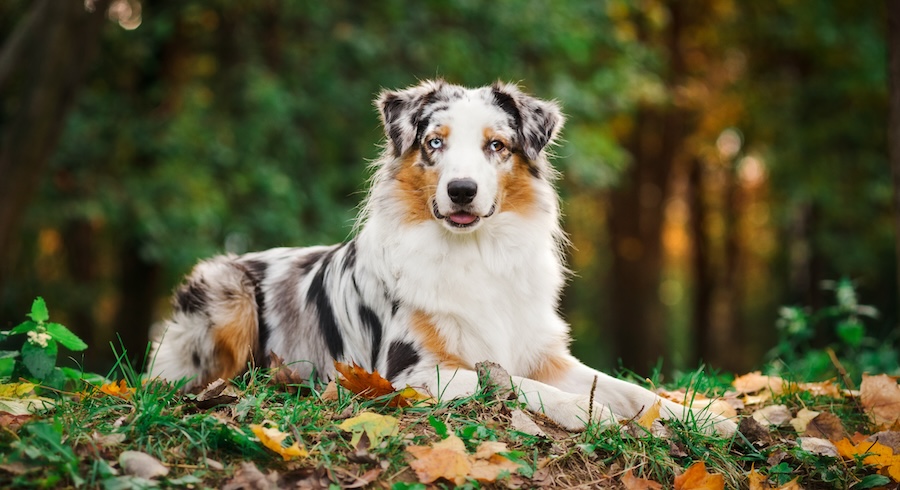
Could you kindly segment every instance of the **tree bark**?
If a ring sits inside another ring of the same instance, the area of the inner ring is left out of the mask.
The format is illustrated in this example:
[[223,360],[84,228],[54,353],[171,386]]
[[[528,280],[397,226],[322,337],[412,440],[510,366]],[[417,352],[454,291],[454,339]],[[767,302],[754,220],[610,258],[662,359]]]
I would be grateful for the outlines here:
[[897,259],[897,270],[898,292],[900,292],[900,3],[896,0],[886,0],[887,20],[888,25],[887,34],[889,85],[889,114],[888,133],[887,137],[889,158],[893,176],[895,240]]
[[0,237],[0,286],[4,286],[9,264],[13,263],[16,251],[18,230],[23,215],[37,187],[57,144],[68,113],[86,73],[99,48],[99,41],[109,0],[99,0],[94,3],[94,11],[87,12],[82,1],[35,0],[29,13],[17,26],[0,53],[0,107],[10,107],[10,111],[2,115],[4,125],[0,131]]

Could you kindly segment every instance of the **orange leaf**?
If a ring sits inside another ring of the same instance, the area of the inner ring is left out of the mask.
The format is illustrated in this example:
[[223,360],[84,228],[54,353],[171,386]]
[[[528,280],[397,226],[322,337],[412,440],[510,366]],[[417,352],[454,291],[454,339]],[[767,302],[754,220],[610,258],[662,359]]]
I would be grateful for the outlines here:
[[854,459],[863,456],[862,463],[869,465],[873,465],[884,472],[895,481],[900,483],[900,455],[894,455],[893,450],[891,448],[877,442],[873,442],[863,441],[856,444],[845,438],[835,443],[839,454],[846,459]]
[[860,388],[860,399],[863,407],[874,424],[880,429],[891,429],[900,423],[900,385],[891,377],[886,375],[870,376],[864,374]]
[[377,371],[370,373],[356,364],[350,365],[334,361],[335,368],[342,376],[339,382],[343,387],[360,396],[367,399],[374,399],[388,395],[395,394],[386,404],[391,407],[406,407],[411,406],[413,402],[429,399],[411,387],[399,391],[387,380],[380,375]]
[[413,446],[407,447],[407,451],[411,453],[416,459],[410,463],[410,467],[414,470],[421,483],[430,483],[440,478],[444,478],[453,482],[457,485],[461,485],[466,481],[466,477],[472,469],[472,464],[466,451],[463,441],[451,433],[447,438],[430,447],[420,446]]
[[724,490],[724,476],[717,474],[711,474],[706,472],[705,463],[701,461],[693,464],[682,474],[675,477],[674,486],[675,490]]
[[100,391],[108,395],[119,397],[127,400],[131,398],[135,390],[127,386],[127,383],[124,379],[119,381],[119,383],[113,382],[100,386]]
[[625,490],[662,490],[662,485],[658,482],[634,476],[632,468],[629,468],[626,473],[624,473],[620,480]]

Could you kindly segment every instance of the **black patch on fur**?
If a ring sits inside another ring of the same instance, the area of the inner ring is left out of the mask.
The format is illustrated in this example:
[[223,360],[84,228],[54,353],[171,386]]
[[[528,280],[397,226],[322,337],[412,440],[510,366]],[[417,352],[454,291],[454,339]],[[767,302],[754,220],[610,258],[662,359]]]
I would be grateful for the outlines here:
[[392,308],[391,312],[392,316],[396,316],[397,313],[400,307],[400,303],[399,300],[394,300],[390,303],[392,303]]
[[372,340],[372,355],[371,360],[373,368],[376,364],[380,353],[383,329],[381,321],[373,310],[364,304],[359,304],[359,315],[362,322],[370,333]]
[[497,86],[492,87],[492,93],[498,107],[508,114],[508,116],[512,119],[513,129],[519,132],[521,131],[522,123],[521,113],[513,97],[509,94],[500,90]]
[[390,344],[388,352],[388,357],[386,377],[391,380],[405,370],[419,362],[420,358],[415,348],[409,342],[399,341],[395,341]]
[[352,241],[347,242],[345,248],[346,248],[345,253],[343,259],[342,267],[342,271],[346,272],[348,269],[352,269],[355,266],[357,254],[357,248],[355,240],[350,240]]
[[315,266],[323,256],[331,252],[325,251],[318,251],[316,252],[308,253],[300,259],[295,263],[295,267],[301,271],[301,273],[306,274]]
[[201,359],[199,354],[196,350],[192,354],[192,361],[195,368],[198,369],[201,367]]
[[252,283],[254,288],[254,292],[257,309],[258,335],[258,349],[255,354],[255,360],[256,365],[261,366],[267,364],[267,343],[271,331],[271,327],[265,319],[266,302],[266,298],[262,288],[267,272],[268,264],[265,262],[257,260],[248,260],[242,263],[246,268],[246,272]]
[[318,271],[311,281],[307,295],[307,301],[315,306],[317,310],[320,330],[331,355],[332,359],[341,359],[343,355],[343,341],[325,285],[325,277],[329,266],[336,250],[333,250],[323,257]]
[[185,313],[193,314],[199,312],[205,308],[209,300],[205,284],[202,280],[196,281],[192,280],[185,284],[176,292],[175,299],[179,310]]

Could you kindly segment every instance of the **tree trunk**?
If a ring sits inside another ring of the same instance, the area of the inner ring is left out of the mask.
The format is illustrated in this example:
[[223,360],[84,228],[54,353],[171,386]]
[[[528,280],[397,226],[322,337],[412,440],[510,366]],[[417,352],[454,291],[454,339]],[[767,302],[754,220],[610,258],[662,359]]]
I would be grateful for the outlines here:
[[692,239],[693,254],[691,258],[692,262],[693,289],[692,316],[693,330],[695,335],[694,350],[694,364],[709,360],[714,354],[711,313],[713,294],[715,290],[715,281],[712,271],[712,260],[711,245],[707,230],[708,215],[706,197],[704,164],[701,158],[694,157],[689,172],[689,185],[688,198],[690,213],[690,232]]
[[85,74],[99,48],[99,40],[109,0],[96,1],[92,12],[85,11],[84,2],[73,0],[35,0],[29,13],[17,26],[0,53],[0,107],[12,108],[4,115],[5,123],[0,133],[0,239],[0,286],[4,285],[9,263],[13,263],[20,221],[58,142],[67,115],[72,106]]
[[125,350],[127,358],[135,369],[146,369],[143,363],[149,340],[147,332],[154,319],[153,310],[162,276],[159,264],[149,262],[140,257],[140,242],[131,240],[119,248],[119,280],[118,289],[121,299],[117,308],[114,323],[114,330],[119,337],[112,341],[117,351]]
[[886,6],[888,22],[887,35],[889,83],[889,120],[887,137],[889,158],[893,176],[894,204],[895,240],[897,255],[897,269],[898,291],[900,291],[900,3],[896,0],[886,0]]

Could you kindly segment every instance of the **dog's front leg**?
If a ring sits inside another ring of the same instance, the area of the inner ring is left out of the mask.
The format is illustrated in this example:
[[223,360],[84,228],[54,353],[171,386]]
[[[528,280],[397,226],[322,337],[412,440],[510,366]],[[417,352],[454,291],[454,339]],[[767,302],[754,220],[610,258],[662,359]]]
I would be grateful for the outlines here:
[[732,421],[703,409],[692,408],[661,398],[653,392],[629,382],[615,378],[586,366],[570,355],[556,365],[563,366],[545,382],[565,392],[589,394],[596,378],[596,386],[594,394],[594,400],[607,407],[615,414],[621,417],[633,418],[660,402],[660,416],[667,419],[691,420],[696,421],[696,426],[707,432],[716,432],[723,435],[732,435],[737,429],[736,424]]
[[[576,431],[584,430],[589,417],[598,423],[604,424],[615,423],[616,419],[612,412],[603,404],[595,401],[592,407],[588,392],[583,394],[564,391],[551,385],[530,379],[510,375],[509,386],[517,395],[519,401],[532,411],[545,414],[556,423],[569,430]],[[479,382],[477,372],[468,369],[441,367],[437,366],[428,370],[424,369],[410,374],[405,383],[415,387],[424,387],[434,397],[440,401],[453,399],[472,395],[477,391]]]

